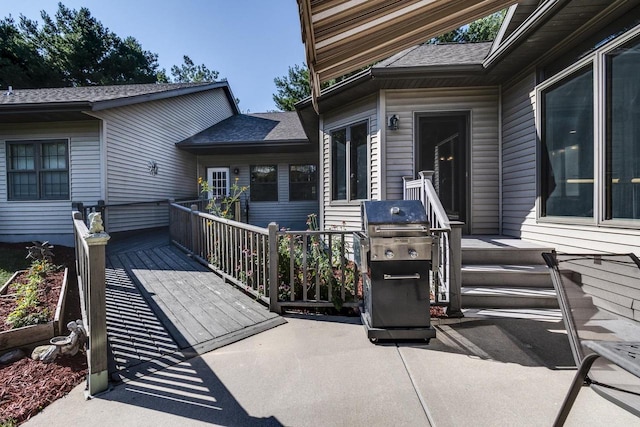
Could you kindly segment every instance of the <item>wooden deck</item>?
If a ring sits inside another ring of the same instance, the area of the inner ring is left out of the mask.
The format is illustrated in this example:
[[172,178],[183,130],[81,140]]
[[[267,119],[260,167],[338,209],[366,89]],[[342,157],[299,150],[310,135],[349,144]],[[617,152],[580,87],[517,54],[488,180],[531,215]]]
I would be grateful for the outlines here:
[[172,245],[161,234],[163,229],[149,235],[143,234],[123,238],[107,246],[107,320],[108,338],[112,355],[111,372],[125,377],[124,371],[139,372],[140,368],[154,370],[153,366],[174,363],[189,357],[209,351],[285,323],[283,318],[271,312],[263,305],[231,285]]

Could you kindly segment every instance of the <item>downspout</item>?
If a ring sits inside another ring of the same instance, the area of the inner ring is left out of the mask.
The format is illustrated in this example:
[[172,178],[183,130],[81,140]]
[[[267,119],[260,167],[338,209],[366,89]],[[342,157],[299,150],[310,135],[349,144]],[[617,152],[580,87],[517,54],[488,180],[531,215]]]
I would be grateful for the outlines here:
[[499,235],[503,235],[503,136],[502,113],[502,85],[498,85],[498,165],[499,179],[498,183],[499,187]]
[[100,179],[101,181],[100,198],[108,205],[107,179],[108,176],[106,171],[107,167],[107,120],[99,115],[89,111],[84,111],[83,113],[100,120],[101,135],[100,146]]
[[378,100],[378,118],[377,116],[379,137],[378,142],[378,170],[379,200],[386,200],[386,195],[387,191],[386,184],[386,92],[383,88],[379,93]]

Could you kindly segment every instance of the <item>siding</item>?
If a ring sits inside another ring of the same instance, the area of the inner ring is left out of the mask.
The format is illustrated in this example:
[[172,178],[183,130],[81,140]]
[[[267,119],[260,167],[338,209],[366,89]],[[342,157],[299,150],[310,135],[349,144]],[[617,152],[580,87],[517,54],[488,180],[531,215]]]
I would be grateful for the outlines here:
[[[54,244],[73,245],[73,231],[71,217],[71,201],[78,201],[87,204],[94,204],[103,197],[103,190],[100,179],[101,174],[100,123],[97,119],[88,121],[47,123],[11,124],[0,125],[0,187],[0,240],[17,242],[33,240],[47,240]],[[6,141],[26,139],[52,139],[54,138],[69,139],[69,160],[71,195],[70,200],[60,201],[7,201]]]
[[379,168],[380,164],[380,135],[381,131],[378,125],[377,112],[377,96],[372,96],[359,101],[339,110],[334,111],[329,114],[324,115],[323,120],[324,126],[322,130],[322,183],[324,228],[353,229],[357,230],[361,228],[361,218],[360,201],[347,202],[343,201],[331,201],[331,179],[330,134],[332,130],[365,120],[369,121],[370,155],[369,163],[370,191],[370,198],[375,200],[380,198]]
[[386,118],[394,114],[399,118],[400,126],[398,130],[386,133],[386,165],[386,191],[387,199],[402,199],[402,176],[417,176],[414,160],[415,128],[414,117],[416,113],[470,111],[470,152],[466,153],[471,162],[471,168],[468,179],[471,187],[467,190],[470,201],[468,222],[468,229],[471,234],[496,234],[499,229],[499,175],[498,158],[499,154],[498,103],[498,89],[494,87],[482,88],[446,88],[415,90],[390,90],[386,92]]
[[[194,185],[196,178],[196,156],[176,148],[176,143],[213,125],[233,114],[223,88],[209,91],[101,111],[95,114],[106,121],[107,185],[106,203],[112,205],[195,196]],[[114,232],[168,225],[168,212],[166,206],[144,205],[146,206],[112,207],[108,209],[108,232]],[[152,160],[158,165],[158,174],[153,176],[148,173],[148,165]]]
[[551,223],[536,219],[536,147],[537,143],[535,123],[536,106],[534,73],[532,73],[505,89],[503,97],[503,234],[528,240],[555,247],[558,251],[578,253],[583,252],[593,252],[634,253],[640,256],[640,230],[591,225]]
[[[238,186],[249,186],[249,191],[240,199],[243,211],[251,192],[250,183],[250,165],[278,165],[278,202],[249,202],[249,223],[265,228],[271,222],[275,222],[281,227],[297,230],[307,230],[306,221],[309,214],[318,214],[318,201],[289,201],[289,165],[318,164],[318,153],[288,153],[282,154],[274,153],[272,154],[237,155],[218,155],[198,156],[198,165],[197,176],[206,178],[206,170],[210,167],[229,167],[232,180],[238,178]],[[233,168],[238,168],[240,172],[237,176],[233,174]],[[193,190],[197,188],[195,179],[192,183]]]

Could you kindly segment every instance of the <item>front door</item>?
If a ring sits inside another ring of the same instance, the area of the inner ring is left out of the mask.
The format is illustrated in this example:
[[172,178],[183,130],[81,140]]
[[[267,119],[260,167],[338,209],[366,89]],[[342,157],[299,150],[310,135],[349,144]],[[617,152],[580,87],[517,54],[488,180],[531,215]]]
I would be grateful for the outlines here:
[[417,115],[417,128],[418,141],[416,149],[418,171],[434,171],[433,183],[443,206],[450,220],[467,222],[467,167],[466,156],[468,136],[468,125],[469,117],[468,113],[434,113]]
[[229,195],[230,188],[229,175],[229,168],[207,168],[207,178],[210,190],[208,195],[209,199],[221,199]]

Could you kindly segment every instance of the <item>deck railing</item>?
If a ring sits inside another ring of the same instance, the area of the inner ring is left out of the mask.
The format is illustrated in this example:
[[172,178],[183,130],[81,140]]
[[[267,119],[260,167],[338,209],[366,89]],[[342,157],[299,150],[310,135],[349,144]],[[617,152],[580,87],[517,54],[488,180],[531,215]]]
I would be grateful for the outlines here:
[[78,283],[83,323],[88,335],[87,358],[88,365],[87,390],[88,395],[94,395],[107,389],[108,385],[106,310],[105,301],[105,248],[110,236],[103,232],[90,233],[83,219],[83,214],[75,210],[72,214],[74,229]]
[[433,171],[421,171],[418,179],[414,180],[409,177],[403,177],[404,200],[420,200],[424,206],[433,231],[439,234],[438,245],[439,267],[435,277],[436,289],[433,289],[436,304],[447,303],[449,307],[447,315],[455,315],[460,313],[461,273],[461,238],[463,222],[450,221],[440,201],[432,182]]
[[219,217],[199,211],[195,204],[188,208],[172,202],[170,208],[170,232],[172,241],[194,255],[196,259],[218,273],[226,280],[242,288],[268,304],[272,311],[279,312],[285,307],[350,307],[358,305],[357,273],[353,262],[348,259],[351,249],[351,231],[299,231],[279,230],[277,224],[273,223],[266,229]]

